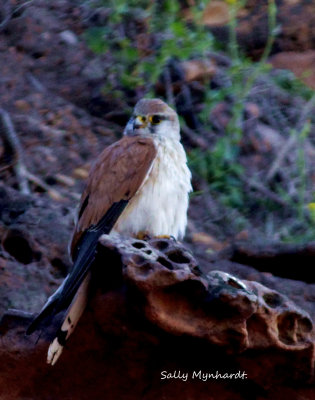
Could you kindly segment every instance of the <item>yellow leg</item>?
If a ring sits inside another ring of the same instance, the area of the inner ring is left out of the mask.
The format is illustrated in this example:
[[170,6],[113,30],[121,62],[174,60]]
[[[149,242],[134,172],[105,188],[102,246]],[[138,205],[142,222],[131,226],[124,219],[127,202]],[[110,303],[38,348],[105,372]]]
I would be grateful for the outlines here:
[[171,236],[169,235],[157,235],[159,236],[155,236],[154,238],[163,239],[171,239]]
[[158,235],[153,237],[146,232],[144,231],[140,231],[136,236],[137,239],[142,240],[147,240],[152,238],[157,239],[171,239],[176,240],[173,236],[169,235]]
[[140,232],[138,232],[138,234],[136,236],[137,239],[141,240],[145,240],[151,237],[146,233],[148,232],[142,231]]

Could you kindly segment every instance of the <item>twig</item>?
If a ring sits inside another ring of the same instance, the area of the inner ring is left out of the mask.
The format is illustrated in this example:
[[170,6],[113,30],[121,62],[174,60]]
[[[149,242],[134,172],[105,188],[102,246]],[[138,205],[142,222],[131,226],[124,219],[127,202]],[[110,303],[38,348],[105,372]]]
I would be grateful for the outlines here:
[[305,122],[305,121],[315,105],[315,94],[313,94],[311,98],[303,107],[301,111],[299,120],[296,125],[296,128],[298,131],[302,129]]
[[291,135],[286,142],[279,152],[278,155],[271,165],[271,166],[268,171],[266,178],[267,182],[268,182],[273,179],[273,178],[281,166],[287,154],[296,141],[296,139],[295,135]]
[[173,93],[172,82],[170,72],[170,70],[168,66],[166,66],[163,72],[163,76],[165,85],[166,95],[167,101],[170,106],[174,107],[175,103]]
[[53,189],[39,177],[31,173],[27,170],[25,170],[25,176],[27,179],[43,189],[48,192],[49,195],[54,199],[58,201],[60,201],[64,199],[64,198],[57,190]]
[[25,2],[18,6],[14,8],[12,13],[11,17],[20,16],[23,11],[23,9],[25,9],[35,1],[33,0],[26,0]]
[[26,121],[32,126],[37,129],[41,130],[43,132],[48,134],[52,134],[54,136],[58,136],[62,137],[66,135],[65,131],[60,129],[54,128],[43,123],[43,122],[36,119],[32,117],[27,115],[22,114],[20,115],[15,115],[18,120]]
[[46,92],[46,89],[44,85],[31,73],[27,73],[26,77],[32,86],[39,92]]
[[4,13],[4,17],[1,23],[0,24],[0,32],[2,32],[7,26],[12,16],[12,14],[10,0],[9,0],[3,5],[2,9]]
[[24,154],[22,146],[18,137],[15,130],[13,123],[10,116],[8,112],[0,108],[0,117],[1,121],[0,128],[0,133],[12,153],[15,157],[16,161],[13,167],[15,174],[17,178],[20,191],[24,194],[31,194],[31,192],[28,181],[35,183],[38,186],[47,191],[50,196],[54,199],[58,201],[65,199],[57,190],[53,189],[40,178],[28,171],[25,165],[24,160]]
[[4,109],[0,109],[0,114],[1,122],[0,133],[4,140],[9,146],[11,151],[16,157],[16,162],[14,166],[14,170],[17,178],[20,191],[24,194],[29,194],[31,193],[26,176],[26,169],[24,161],[23,150],[10,116]]
[[[268,183],[275,175],[281,166],[286,156],[296,141],[296,135],[291,135],[288,139],[285,144],[280,151],[277,157],[272,164],[267,174],[266,179]],[[297,131],[301,130],[305,121],[307,117],[311,111],[315,101],[315,95],[313,95],[309,101],[305,104],[301,111],[300,117],[296,125],[296,129]]]
[[26,1],[13,9],[10,3],[10,0],[8,0],[3,7],[3,8],[5,11],[5,16],[3,20],[0,24],[0,32],[1,32],[5,29],[12,18],[13,17],[19,14],[23,8],[25,8],[31,4],[35,0],[30,0]]

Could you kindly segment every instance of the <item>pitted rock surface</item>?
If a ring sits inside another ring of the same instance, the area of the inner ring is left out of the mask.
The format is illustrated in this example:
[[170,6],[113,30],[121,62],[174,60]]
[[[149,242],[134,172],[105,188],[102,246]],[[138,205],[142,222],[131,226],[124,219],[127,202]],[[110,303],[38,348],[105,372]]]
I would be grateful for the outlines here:
[[[101,238],[97,257],[94,264],[94,288],[98,287],[56,366],[52,367],[45,364],[47,348],[53,332],[58,326],[57,322],[41,335],[24,336],[32,315],[17,311],[5,314],[0,324],[0,396],[1,400],[30,399],[34,400],[71,399],[89,400],[94,399],[154,400],[180,398],[184,400],[197,399],[243,400],[250,398],[288,400],[314,399],[314,329],[309,315],[298,307],[286,296],[257,282],[238,278],[226,272],[215,270],[206,273],[202,272],[192,254],[181,244],[171,239],[150,239],[146,241],[105,236]],[[205,381],[191,378],[193,371],[207,373],[246,373],[246,379],[239,381],[213,380]],[[160,380],[162,370],[174,374],[187,373],[190,378],[185,382],[179,379]]]
[[146,318],[161,328],[176,335],[190,335],[208,340],[215,345],[225,346],[229,352],[239,352],[251,348],[266,348],[270,347],[298,351],[314,347],[314,329],[310,316],[285,296],[254,281],[241,280],[223,271],[212,271],[207,274],[203,274],[192,254],[181,244],[171,239],[150,239],[146,241],[103,235],[99,242],[104,246],[120,254],[124,276],[129,285],[137,289],[143,296],[144,300],[142,305]]

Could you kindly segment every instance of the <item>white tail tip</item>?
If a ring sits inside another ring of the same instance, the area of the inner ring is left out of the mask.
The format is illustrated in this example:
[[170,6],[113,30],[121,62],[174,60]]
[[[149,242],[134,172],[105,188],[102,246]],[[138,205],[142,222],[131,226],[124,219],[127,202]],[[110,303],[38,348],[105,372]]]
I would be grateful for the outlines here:
[[52,365],[53,366],[57,361],[61,354],[63,350],[63,346],[59,344],[58,340],[56,337],[53,342],[50,345],[48,350],[47,359],[47,363]]

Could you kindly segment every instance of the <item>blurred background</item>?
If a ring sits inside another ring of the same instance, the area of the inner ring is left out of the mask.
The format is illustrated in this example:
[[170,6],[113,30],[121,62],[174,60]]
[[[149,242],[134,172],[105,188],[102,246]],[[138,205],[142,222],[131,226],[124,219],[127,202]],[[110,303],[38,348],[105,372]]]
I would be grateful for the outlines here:
[[[46,255],[56,280],[51,280],[48,293],[66,273],[70,263],[65,254],[59,255],[70,235],[73,214],[92,163],[105,146],[120,138],[135,103],[142,97],[161,97],[180,114],[182,138],[193,175],[193,186],[186,242],[201,259],[206,260],[213,252],[222,250],[237,241],[280,246],[284,243],[299,245],[311,243],[315,238],[315,2],[306,0],[250,0],[246,1],[150,0],[81,0],[2,0],[0,6],[0,152],[1,202],[6,204],[8,190],[14,189],[23,195],[32,196],[33,204],[58,211],[51,213],[52,236],[57,236],[60,243],[58,255]],[[16,205],[10,216],[2,214],[3,249],[15,259],[27,265],[35,260],[43,262],[41,250],[35,250],[19,229],[4,230],[22,213],[19,207],[27,197],[13,201]],[[46,220],[39,212],[33,216],[33,232]]]

